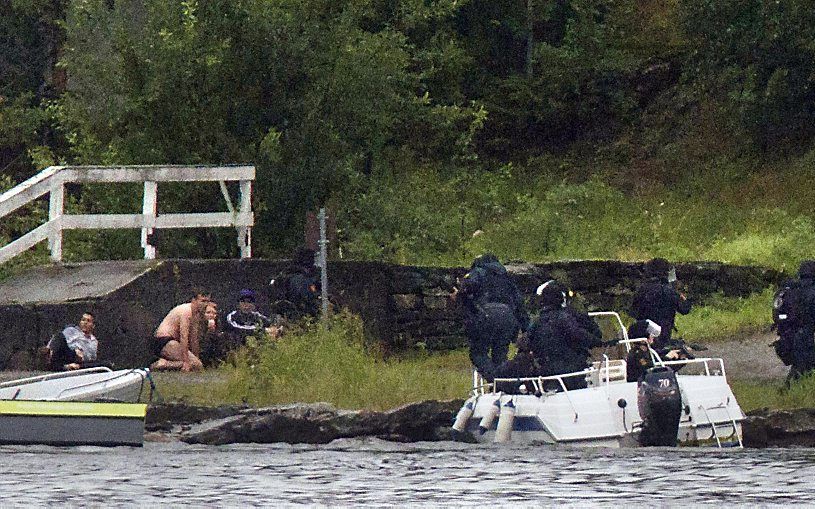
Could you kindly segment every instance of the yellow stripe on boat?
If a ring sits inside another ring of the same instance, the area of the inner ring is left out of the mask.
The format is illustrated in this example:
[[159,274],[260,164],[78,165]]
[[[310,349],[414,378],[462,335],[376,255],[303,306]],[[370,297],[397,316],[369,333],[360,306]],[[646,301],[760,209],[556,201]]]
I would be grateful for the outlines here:
[[127,418],[145,418],[147,405],[140,403],[112,403],[44,401],[2,400],[0,404],[0,415],[26,415],[49,416],[96,417]]

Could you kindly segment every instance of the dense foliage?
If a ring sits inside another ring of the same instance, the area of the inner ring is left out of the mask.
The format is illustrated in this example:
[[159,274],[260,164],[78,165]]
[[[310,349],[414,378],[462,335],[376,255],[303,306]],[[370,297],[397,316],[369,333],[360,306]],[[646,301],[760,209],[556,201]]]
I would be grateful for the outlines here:
[[[550,2],[511,0],[8,0],[0,10],[0,158],[5,188],[53,162],[87,164],[252,162],[257,165],[255,250],[258,255],[287,254],[301,239],[305,212],[326,204],[337,215],[343,256],[432,264],[460,264],[487,248],[506,258],[543,261],[562,257],[711,259],[782,266],[815,254],[811,189],[795,184],[813,176],[815,109],[815,2],[808,0],[558,0]],[[167,256],[232,256],[235,250],[232,233],[193,232],[162,235],[159,252]],[[71,234],[66,246],[69,258],[139,256],[138,239],[128,233]],[[139,210],[140,195],[135,187],[72,189],[72,203],[77,209],[107,211]],[[172,210],[208,210],[221,200],[217,186],[164,186],[161,203]]]

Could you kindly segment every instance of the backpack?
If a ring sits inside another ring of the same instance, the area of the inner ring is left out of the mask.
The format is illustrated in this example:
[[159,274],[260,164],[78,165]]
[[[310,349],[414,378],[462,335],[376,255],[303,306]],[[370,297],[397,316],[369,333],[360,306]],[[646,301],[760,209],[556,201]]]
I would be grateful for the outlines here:
[[804,290],[800,282],[801,281],[791,280],[782,284],[778,291],[774,294],[772,306],[772,314],[774,326],[778,329],[780,335],[794,330],[803,325],[804,315]]

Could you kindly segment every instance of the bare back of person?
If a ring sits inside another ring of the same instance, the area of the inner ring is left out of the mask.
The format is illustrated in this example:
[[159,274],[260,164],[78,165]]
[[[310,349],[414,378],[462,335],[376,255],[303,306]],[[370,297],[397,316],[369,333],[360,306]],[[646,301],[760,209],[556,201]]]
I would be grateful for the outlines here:
[[155,345],[159,358],[151,367],[156,370],[170,370],[195,371],[203,369],[203,365],[196,355],[190,349],[196,341],[198,332],[196,316],[199,311],[202,300],[196,298],[191,302],[181,304],[173,308],[166,316],[156,330],[154,336]]

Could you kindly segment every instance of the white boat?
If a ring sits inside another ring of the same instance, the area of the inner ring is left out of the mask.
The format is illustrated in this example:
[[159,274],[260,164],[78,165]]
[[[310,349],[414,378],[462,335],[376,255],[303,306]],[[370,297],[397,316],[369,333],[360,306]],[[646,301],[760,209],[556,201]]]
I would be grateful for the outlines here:
[[[544,444],[567,444],[591,446],[624,447],[644,445],[668,445],[730,447],[742,447],[741,422],[745,417],[728,384],[722,358],[700,358],[676,361],[663,361],[656,352],[650,350],[655,366],[653,376],[641,384],[626,381],[626,360],[610,359],[606,355],[584,371],[553,376],[512,379],[497,379],[492,383],[486,383],[474,371],[472,394],[457,415],[453,430],[457,434],[468,433],[481,442]],[[597,321],[610,321],[626,351],[630,350],[632,343],[646,341],[642,338],[630,339],[618,314],[614,312],[590,313]],[[675,409],[674,418],[661,418],[659,405],[671,399]],[[568,391],[570,378],[585,378],[588,387]],[[497,389],[508,384],[517,387],[523,383],[519,394],[506,394]],[[675,366],[682,366],[681,372],[673,374]],[[652,442],[652,436],[669,438]],[[552,389],[554,383],[560,390]]]
[[152,383],[149,370],[145,368],[114,370],[104,367],[96,367],[71,371],[52,373],[0,383],[0,400],[56,401],[136,403],[147,397],[152,389]]

